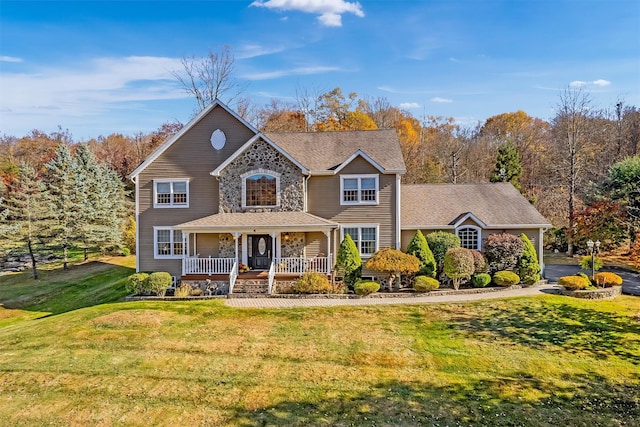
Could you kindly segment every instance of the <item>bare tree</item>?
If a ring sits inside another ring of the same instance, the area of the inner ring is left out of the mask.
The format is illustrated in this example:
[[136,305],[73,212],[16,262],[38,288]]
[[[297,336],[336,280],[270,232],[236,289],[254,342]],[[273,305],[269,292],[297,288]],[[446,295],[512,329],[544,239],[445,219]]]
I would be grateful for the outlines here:
[[581,89],[567,88],[560,93],[556,115],[552,121],[555,140],[556,154],[556,161],[558,165],[558,174],[563,180],[568,190],[567,210],[568,218],[568,254],[573,255],[573,240],[572,235],[575,223],[576,201],[576,190],[581,176],[580,172],[584,165],[584,153],[589,140],[588,133],[591,114],[591,100],[588,94]]
[[173,75],[180,83],[185,91],[197,100],[197,109],[196,114],[204,109],[218,99],[228,104],[240,95],[244,88],[235,77],[235,58],[228,46],[224,46],[219,52],[210,51],[206,56],[200,57],[193,56],[183,58],[181,62],[183,67],[182,72],[172,71]]

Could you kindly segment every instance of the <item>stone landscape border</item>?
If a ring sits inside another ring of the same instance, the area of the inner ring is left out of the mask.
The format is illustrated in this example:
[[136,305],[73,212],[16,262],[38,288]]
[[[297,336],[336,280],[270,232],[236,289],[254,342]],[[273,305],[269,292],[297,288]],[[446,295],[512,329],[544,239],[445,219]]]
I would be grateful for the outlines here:
[[564,296],[568,296],[576,298],[586,299],[593,300],[608,299],[612,299],[616,297],[621,295],[622,291],[622,286],[613,286],[613,287],[593,289],[591,290],[567,290],[569,289],[560,290],[559,294]]

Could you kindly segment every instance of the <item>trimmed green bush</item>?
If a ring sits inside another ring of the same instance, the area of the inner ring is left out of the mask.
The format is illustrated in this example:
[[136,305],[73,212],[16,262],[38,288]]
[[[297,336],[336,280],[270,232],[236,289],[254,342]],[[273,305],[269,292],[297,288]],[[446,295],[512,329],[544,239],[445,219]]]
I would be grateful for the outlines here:
[[167,272],[155,272],[150,274],[146,282],[146,291],[154,293],[158,296],[164,296],[166,292],[167,288],[171,286],[173,281],[172,276]]
[[558,284],[566,288],[566,289],[577,290],[583,289],[587,288],[590,284],[590,282],[581,277],[573,275],[575,276],[564,276],[558,279]]
[[518,262],[523,253],[524,247],[524,243],[521,238],[509,233],[490,234],[483,247],[488,263],[489,273],[495,273],[496,271],[511,270],[516,270]]
[[298,293],[315,294],[328,294],[332,292],[332,287],[326,274],[313,271],[308,271],[301,276],[296,282],[294,288],[294,292]]
[[360,279],[362,270],[362,259],[355,243],[349,234],[346,234],[338,249],[335,268],[338,275],[342,277],[344,282],[348,287],[353,288],[354,284]]
[[354,286],[354,290],[357,295],[364,296],[377,292],[380,288],[380,284],[374,281],[357,281]]
[[604,287],[621,286],[623,282],[623,278],[614,273],[608,272],[601,272],[594,275],[594,281],[596,285]]
[[430,248],[434,256],[438,269],[436,277],[442,272],[444,264],[444,259],[446,252],[450,249],[460,247],[460,238],[454,234],[448,232],[438,231],[430,233],[425,236],[427,240],[429,248]]
[[414,278],[413,289],[417,292],[426,292],[437,289],[439,288],[440,284],[437,280],[431,277],[427,276],[418,276]]
[[492,280],[490,275],[486,273],[480,273],[473,276],[472,275],[471,281],[472,285],[477,288],[486,287],[491,281]]
[[413,255],[419,260],[420,270],[415,274],[428,276],[433,278],[436,274],[436,261],[426,239],[420,230],[418,230],[410,242],[407,247],[406,253]]
[[[580,266],[583,270],[588,270],[589,272],[592,268],[591,256],[583,256],[581,259]],[[594,261],[593,263],[594,267],[593,270],[597,271],[601,269],[603,267],[603,263],[601,259],[597,257],[594,257]]]
[[520,236],[524,244],[522,255],[518,261],[518,272],[523,283],[528,284],[532,284],[540,280],[540,275],[541,269],[535,249],[527,235],[523,233]]
[[144,273],[136,273],[131,275],[127,278],[126,289],[129,294],[137,295],[143,293],[146,289],[146,283],[150,274]]
[[129,256],[131,252],[131,250],[127,247],[125,247],[121,249],[121,255],[124,256]]
[[474,274],[474,259],[471,250],[463,248],[452,248],[446,252],[444,262],[444,272],[452,281],[454,289],[458,290],[460,285],[463,281],[467,280]]
[[518,284],[520,281],[520,277],[515,273],[508,271],[502,270],[504,271],[499,271],[495,273],[493,277],[493,281],[496,285],[503,286],[510,286]]

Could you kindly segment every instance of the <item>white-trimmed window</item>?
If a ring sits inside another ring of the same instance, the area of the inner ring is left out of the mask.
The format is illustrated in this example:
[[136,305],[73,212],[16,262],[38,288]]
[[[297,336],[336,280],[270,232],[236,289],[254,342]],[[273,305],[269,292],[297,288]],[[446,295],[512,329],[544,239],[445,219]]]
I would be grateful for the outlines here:
[[481,250],[481,240],[480,238],[481,230],[478,226],[467,225],[466,226],[462,226],[456,229],[455,233],[460,239],[461,243],[461,247],[469,249]]
[[184,245],[181,231],[172,229],[171,227],[154,227],[154,254],[155,258],[166,258],[181,257],[184,252]]
[[189,207],[189,181],[185,179],[173,179],[169,180],[154,180],[154,208],[175,207]]
[[362,257],[369,257],[375,253],[378,249],[378,238],[379,234],[378,230],[379,226],[376,224],[368,224],[364,225],[347,225],[342,227],[342,232],[341,241],[346,234],[350,235]]
[[341,175],[340,177],[341,205],[368,204],[374,205],[378,203],[379,177],[376,173],[371,175]]
[[280,203],[280,174],[275,172],[262,169],[258,169],[246,173],[241,176],[242,182],[242,208],[249,208],[268,207],[273,208],[279,207]]

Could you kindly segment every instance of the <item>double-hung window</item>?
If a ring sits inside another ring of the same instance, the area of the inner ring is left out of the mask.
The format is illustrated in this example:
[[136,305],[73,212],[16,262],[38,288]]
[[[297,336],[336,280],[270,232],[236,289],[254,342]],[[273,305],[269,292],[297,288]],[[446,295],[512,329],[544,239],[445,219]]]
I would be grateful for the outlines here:
[[184,245],[181,230],[174,230],[169,227],[154,227],[154,253],[156,258],[169,258],[182,256],[184,252]]
[[154,181],[154,207],[189,207],[189,181],[184,179],[176,180],[160,180]]
[[378,196],[379,184],[378,175],[341,175],[341,205],[368,204],[378,204]]
[[368,257],[374,254],[378,249],[378,225],[372,225],[350,225],[342,227],[342,237],[348,234],[352,238],[362,257]]

